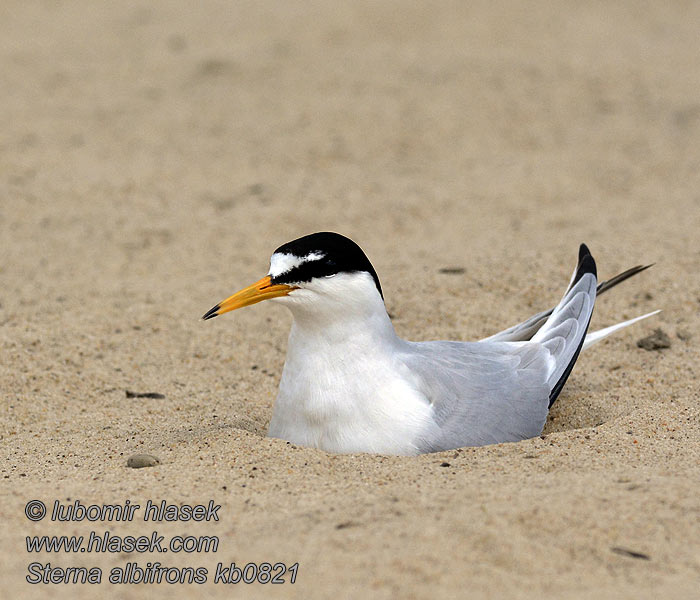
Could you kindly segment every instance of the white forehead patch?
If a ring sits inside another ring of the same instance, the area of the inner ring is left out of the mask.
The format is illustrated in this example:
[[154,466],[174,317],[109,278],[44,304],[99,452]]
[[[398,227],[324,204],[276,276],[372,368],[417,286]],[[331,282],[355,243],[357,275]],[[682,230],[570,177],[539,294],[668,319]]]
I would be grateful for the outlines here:
[[303,257],[296,256],[292,254],[282,253],[276,253],[272,255],[270,262],[270,268],[268,274],[272,277],[277,277],[305,263],[320,260],[325,257],[325,254],[321,252],[312,252]]

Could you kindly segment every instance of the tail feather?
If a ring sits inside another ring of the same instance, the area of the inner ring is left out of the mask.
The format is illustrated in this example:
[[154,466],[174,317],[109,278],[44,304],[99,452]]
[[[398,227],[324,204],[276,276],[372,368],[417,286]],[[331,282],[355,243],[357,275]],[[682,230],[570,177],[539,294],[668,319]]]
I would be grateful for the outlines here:
[[[484,339],[479,341],[526,341],[532,339],[535,334],[541,329],[555,309],[556,307],[537,314],[531,317],[525,321]],[[653,266],[653,263],[648,265],[639,265],[631,268],[615,276],[610,279],[599,283],[596,292],[596,298],[629,278]],[[575,271],[571,279],[568,290],[573,285],[577,271]]]
[[660,309],[616,324],[587,334],[583,343],[582,350],[584,350],[617,331],[633,324],[639,321],[660,313]]

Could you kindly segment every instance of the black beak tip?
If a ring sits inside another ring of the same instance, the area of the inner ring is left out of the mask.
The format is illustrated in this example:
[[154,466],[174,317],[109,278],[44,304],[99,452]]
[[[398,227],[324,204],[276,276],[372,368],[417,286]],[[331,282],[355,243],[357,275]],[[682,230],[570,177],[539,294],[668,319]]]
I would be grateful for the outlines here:
[[208,311],[202,316],[202,320],[208,320],[218,315],[218,310],[220,309],[220,305],[218,304]]

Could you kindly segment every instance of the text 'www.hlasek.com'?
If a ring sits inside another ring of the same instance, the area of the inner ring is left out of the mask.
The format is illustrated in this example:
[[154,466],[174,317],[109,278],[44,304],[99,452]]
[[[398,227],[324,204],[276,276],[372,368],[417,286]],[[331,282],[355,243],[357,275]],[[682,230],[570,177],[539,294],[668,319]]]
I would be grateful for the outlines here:
[[[72,554],[93,553],[128,554],[188,554],[215,553],[219,551],[219,537],[215,535],[161,535],[157,530],[143,535],[118,535],[112,530],[121,522],[141,521],[146,524],[155,523],[218,522],[220,506],[210,500],[208,504],[186,505],[168,504],[165,500],[158,502],[147,501],[143,506],[126,501],[122,504],[106,505],[86,505],[77,500],[71,503],[61,503],[57,500],[48,508],[41,500],[30,500],[25,506],[25,515],[30,521],[39,522],[48,516],[52,522],[81,522],[110,524],[110,528],[81,535],[35,535],[26,537],[26,549],[28,553],[55,553]],[[73,566],[37,561],[29,562],[25,581],[31,584],[170,584],[203,584],[209,582],[216,584],[295,584],[299,565],[282,562],[218,562],[212,566],[169,566],[164,562],[150,557],[148,561],[128,560],[125,564],[107,569],[97,566]]]

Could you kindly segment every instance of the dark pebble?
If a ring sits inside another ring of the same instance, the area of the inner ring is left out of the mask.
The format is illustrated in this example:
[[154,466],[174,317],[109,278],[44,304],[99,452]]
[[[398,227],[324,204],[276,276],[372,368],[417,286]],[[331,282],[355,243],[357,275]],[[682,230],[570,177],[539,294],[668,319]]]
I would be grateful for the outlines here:
[[165,395],[159,393],[151,392],[142,392],[144,393],[129,391],[131,390],[125,390],[126,398],[143,398],[160,399],[164,399]]
[[651,560],[651,557],[649,555],[639,552],[620,547],[612,547],[611,549],[614,553],[633,558],[645,560]]
[[637,346],[648,351],[659,350],[669,348],[671,347],[671,341],[668,335],[661,329],[657,327],[652,334],[637,341]]

